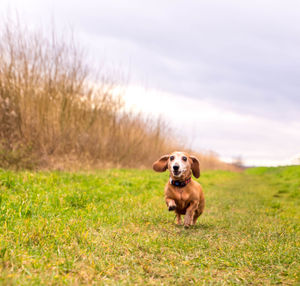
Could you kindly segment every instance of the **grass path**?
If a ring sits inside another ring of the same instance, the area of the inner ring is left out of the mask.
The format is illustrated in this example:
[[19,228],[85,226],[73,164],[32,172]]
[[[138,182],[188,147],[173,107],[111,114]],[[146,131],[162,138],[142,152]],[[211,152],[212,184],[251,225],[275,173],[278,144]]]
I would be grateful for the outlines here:
[[41,284],[77,284],[130,285],[134,284],[145,285],[186,285],[190,284],[207,285],[239,284],[270,285],[276,284],[295,285],[299,283],[300,253],[299,225],[300,217],[300,167],[288,167],[284,168],[261,168],[251,169],[243,173],[235,173],[216,171],[203,173],[199,180],[203,185],[207,202],[205,213],[198,221],[197,225],[188,230],[174,224],[174,213],[168,213],[163,200],[163,187],[167,179],[167,174],[158,174],[151,171],[123,170],[108,170],[94,173],[28,172],[16,172],[0,171],[0,284],[24,285]]

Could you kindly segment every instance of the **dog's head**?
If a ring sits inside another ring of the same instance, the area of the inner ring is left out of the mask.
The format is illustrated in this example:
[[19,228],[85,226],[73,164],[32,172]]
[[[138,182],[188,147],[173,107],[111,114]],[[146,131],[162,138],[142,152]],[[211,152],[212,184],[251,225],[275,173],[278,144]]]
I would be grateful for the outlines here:
[[189,178],[192,172],[197,179],[200,175],[200,166],[199,162],[197,158],[188,154],[184,152],[174,152],[171,154],[162,156],[160,159],[153,163],[153,169],[158,172],[163,172],[168,169],[173,180],[183,180]]

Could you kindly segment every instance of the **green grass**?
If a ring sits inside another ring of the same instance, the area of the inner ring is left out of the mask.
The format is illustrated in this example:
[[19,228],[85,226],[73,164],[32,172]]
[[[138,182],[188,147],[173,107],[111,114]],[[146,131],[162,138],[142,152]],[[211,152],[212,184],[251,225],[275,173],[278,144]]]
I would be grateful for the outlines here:
[[93,173],[31,172],[13,172],[0,170],[0,284],[24,285],[47,284],[82,284],[129,285],[133,284],[166,285],[179,285],[196,284],[200,285],[247,284],[262,285],[281,284],[294,285],[299,283],[300,255],[299,249],[300,193],[300,167],[287,167],[283,168],[260,168],[250,169],[242,173],[233,173],[221,171],[204,172],[199,180],[203,185],[207,202],[204,215],[200,217],[196,226],[187,230],[174,224],[174,213],[168,212],[163,199],[163,187],[168,177],[167,173],[159,174],[151,171],[129,170],[106,170]]

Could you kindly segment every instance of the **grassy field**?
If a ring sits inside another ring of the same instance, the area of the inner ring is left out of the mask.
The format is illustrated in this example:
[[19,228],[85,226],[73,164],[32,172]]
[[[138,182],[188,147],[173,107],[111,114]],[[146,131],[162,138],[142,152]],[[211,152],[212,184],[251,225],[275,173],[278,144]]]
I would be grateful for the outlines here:
[[96,284],[115,285],[146,284],[150,285],[225,284],[245,284],[266,285],[277,284],[294,285],[299,283],[300,255],[299,249],[300,243],[299,227],[300,215],[300,167],[286,167],[284,168],[260,168],[250,169],[242,173],[233,173],[222,171],[204,172],[199,180],[204,188],[207,202],[205,213],[198,221],[197,225],[187,230],[174,224],[174,213],[168,212],[163,199],[163,187],[168,177],[166,173],[160,174],[144,170],[108,170],[91,173],[35,172],[12,172],[0,170],[0,284],[10,285],[55,284]]

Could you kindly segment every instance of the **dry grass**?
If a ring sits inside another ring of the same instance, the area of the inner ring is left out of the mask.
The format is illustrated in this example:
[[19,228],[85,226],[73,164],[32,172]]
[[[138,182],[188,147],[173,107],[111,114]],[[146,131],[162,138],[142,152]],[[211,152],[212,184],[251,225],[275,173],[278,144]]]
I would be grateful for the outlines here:
[[[85,56],[71,36],[67,41],[65,35],[59,38],[54,32],[50,38],[39,32],[32,32],[16,22],[10,21],[1,26],[0,33],[0,167],[5,168],[84,168],[91,168],[108,166],[133,167],[149,167],[153,161],[163,154],[180,148],[178,143],[170,144],[172,136],[168,129],[162,121],[144,118],[142,114],[133,114],[123,108],[122,95],[116,96],[112,94],[117,84],[106,76],[96,80],[93,72],[85,60]],[[221,162],[213,155],[200,155],[204,168],[233,168],[229,165]]]
[[193,150],[188,151],[188,152],[195,155],[200,161],[200,165],[202,170],[224,170],[238,172],[242,171],[244,169],[242,165],[240,166],[234,165],[236,164],[231,164],[221,161],[218,156],[215,152],[209,152],[203,153],[205,152],[199,153],[193,152]]

